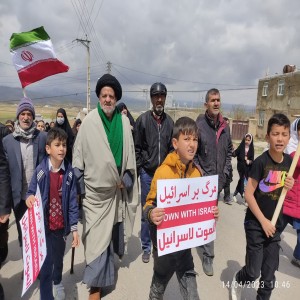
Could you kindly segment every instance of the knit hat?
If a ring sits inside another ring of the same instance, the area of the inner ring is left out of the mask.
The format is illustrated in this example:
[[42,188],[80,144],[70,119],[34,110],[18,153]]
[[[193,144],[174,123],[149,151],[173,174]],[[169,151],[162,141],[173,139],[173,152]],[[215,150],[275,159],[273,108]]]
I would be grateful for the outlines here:
[[30,111],[32,113],[33,117],[34,120],[35,118],[35,110],[32,102],[30,98],[26,97],[25,97],[23,98],[22,98],[18,106],[16,114],[17,120],[20,114],[20,113],[26,110]]
[[102,88],[106,86],[110,87],[114,90],[117,100],[120,100],[122,96],[122,88],[119,82],[115,77],[110,74],[105,74],[100,78],[99,78],[97,83],[96,85],[96,89],[95,91],[98,98],[99,98],[99,95]]

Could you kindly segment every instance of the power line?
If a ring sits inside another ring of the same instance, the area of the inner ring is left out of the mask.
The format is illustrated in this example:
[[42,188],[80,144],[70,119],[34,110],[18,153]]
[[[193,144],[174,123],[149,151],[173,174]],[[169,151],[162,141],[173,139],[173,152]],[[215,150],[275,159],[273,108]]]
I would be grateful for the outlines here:
[[218,86],[222,85],[233,86],[255,86],[253,85],[245,85],[237,84],[219,83],[203,82],[184,80],[161,75],[157,75],[149,73],[142,71],[137,70],[127,67],[115,63],[113,64],[121,68],[122,68],[135,72],[151,76],[159,78],[161,78],[178,81],[182,82],[199,84],[208,85],[214,85]]

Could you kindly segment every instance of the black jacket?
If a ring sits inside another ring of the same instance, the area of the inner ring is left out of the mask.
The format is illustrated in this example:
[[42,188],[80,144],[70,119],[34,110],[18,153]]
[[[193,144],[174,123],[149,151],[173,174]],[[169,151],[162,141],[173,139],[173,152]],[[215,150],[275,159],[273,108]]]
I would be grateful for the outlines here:
[[0,215],[3,215],[10,214],[12,205],[12,192],[10,182],[10,176],[8,162],[5,155],[3,147],[3,143],[2,141],[4,137],[10,133],[9,129],[2,124],[0,122]]
[[198,117],[196,121],[198,129],[198,150],[195,156],[195,162],[201,166],[204,176],[211,175],[219,175],[218,185],[219,183],[218,191],[220,192],[223,188],[227,178],[225,178],[230,176],[231,166],[232,148],[232,144],[229,127],[224,119],[220,113],[219,118],[216,127],[213,121],[208,117],[207,113],[204,115]]
[[137,118],[134,130],[134,140],[138,174],[139,174],[141,167],[150,175],[154,175],[155,171],[159,165],[163,162],[168,153],[173,149],[171,139],[172,141],[172,135],[174,123],[171,117],[167,114],[163,113],[162,117],[161,124],[158,124],[156,120],[154,119],[152,111],[149,110],[141,115]]

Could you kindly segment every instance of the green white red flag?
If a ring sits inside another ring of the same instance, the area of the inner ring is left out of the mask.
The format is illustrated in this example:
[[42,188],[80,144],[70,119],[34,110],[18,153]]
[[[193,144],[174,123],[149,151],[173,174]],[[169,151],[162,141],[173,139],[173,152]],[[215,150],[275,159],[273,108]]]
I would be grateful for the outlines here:
[[10,39],[10,51],[12,55],[13,63],[17,71],[23,88],[30,84],[52,75],[68,71],[69,67],[58,60],[54,52],[53,46],[49,36],[42,26],[27,32],[13,33]]

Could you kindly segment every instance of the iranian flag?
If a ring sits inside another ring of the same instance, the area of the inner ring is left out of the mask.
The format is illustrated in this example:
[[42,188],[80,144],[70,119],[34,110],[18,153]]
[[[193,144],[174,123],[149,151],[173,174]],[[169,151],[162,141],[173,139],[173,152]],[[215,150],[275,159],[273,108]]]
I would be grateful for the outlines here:
[[51,40],[49,36],[42,26],[27,32],[17,33],[13,33],[10,39],[10,51],[12,55],[12,59],[19,76],[23,88],[30,84],[31,84],[44,78],[58,73],[67,72],[70,68],[56,58]]

